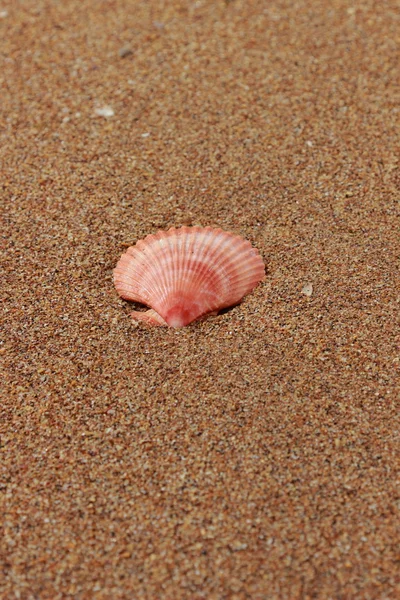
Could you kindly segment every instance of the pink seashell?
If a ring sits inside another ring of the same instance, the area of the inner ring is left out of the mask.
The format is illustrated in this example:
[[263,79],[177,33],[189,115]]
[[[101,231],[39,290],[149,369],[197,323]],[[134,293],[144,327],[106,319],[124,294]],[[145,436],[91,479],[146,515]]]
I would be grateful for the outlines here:
[[146,304],[153,309],[146,312],[134,312],[132,316],[134,320],[140,320],[152,325],[168,325],[176,328],[185,326],[204,315],[236,304],[260,282],[266,273],[260,253],[241,237],[219,229],[195,227],[183,227],[179,229],[173,228],[148,236],[126,251],[120,259],[114,271],[114,283],[117,291],[122,298]]

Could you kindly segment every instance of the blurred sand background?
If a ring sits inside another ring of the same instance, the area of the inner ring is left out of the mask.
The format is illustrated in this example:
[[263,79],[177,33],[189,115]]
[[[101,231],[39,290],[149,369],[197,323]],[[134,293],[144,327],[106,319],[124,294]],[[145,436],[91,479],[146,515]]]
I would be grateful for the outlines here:
[[[5,309],[1,414],[0,513],[2,524],[0,597],[6,599],[293,600],[326,599],[390,600],[400,597],[398,529],[399,325],[399,63],[400,13],[396,0],[329,0],[67,1],[2,0],[0,7],[0,183],[3,220],[2,283]],[[239,307],[179,331],[132,325],[128,305],[113,290],[112,270],[125,247],[157,229],[186,224],[215,225],[247,237],[260,251],[267,266],[267,278]]]

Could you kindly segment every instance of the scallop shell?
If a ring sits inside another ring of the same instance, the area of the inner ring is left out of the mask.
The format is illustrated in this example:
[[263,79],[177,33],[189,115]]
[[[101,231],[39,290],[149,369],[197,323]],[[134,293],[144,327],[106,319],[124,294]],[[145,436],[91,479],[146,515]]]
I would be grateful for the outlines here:
[[114,271],[114,283],[117,291],[122,298],[148,305],[152,310],[145,312],[134,312],[132,316],[134,320],[141,320],[153,325],[168,325],[176,328],[185,326],[204,315],[236,304],[256,286],[264,276],[265,272],[263,261],[258,251],[247,241],[241,237],[219,229],[195,227],[183,227],[178,229],[174,228],[148,236],[131,247],[121,257]]

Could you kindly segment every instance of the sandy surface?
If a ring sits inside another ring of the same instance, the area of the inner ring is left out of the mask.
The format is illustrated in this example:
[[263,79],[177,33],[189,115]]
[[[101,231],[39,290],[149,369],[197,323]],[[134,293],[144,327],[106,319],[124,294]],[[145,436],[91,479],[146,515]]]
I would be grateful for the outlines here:
[[[398,465],[399,387],[399,131],[398,56],[400,24],[396,0],[155,1],[3,1],[0,7],[0,200],[5,208],[2,283],[5,297],[0,456],[2,599],[290,600],[327,599],[389,600],[400,597],[396,475]],[[112,286],[112,270],[126,245],[160,228],[185,224],[215,225],[247,237],[261,252],[269,271],[264,282],[236,309],[181,330],[149,329],[131,324],[128,303],[118,298]],[[301,291],[312,283],[312,296]]]

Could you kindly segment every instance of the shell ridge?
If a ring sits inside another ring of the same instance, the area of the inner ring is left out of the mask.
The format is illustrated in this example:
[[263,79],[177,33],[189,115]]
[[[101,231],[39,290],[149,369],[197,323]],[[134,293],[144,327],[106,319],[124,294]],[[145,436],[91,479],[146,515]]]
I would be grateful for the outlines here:
[[181,281],[183,265],[184,256],[182,250],[182,239],[184,232],[182,228],[180,229],[174,229],[173,237],[170,238],[170,244],[172,259],[172,267],[170,270],[171,277],[170,281],[170,285],[168,291],[168,296],[172,297],[178,290],[180,280]]
[[[208,312],[215,302],[215,289],[219,283],[221,287],[222,281],[214,267],[210,272],[210,268],[213,263],[213,257],[217,254],[222,241],[220,232],[214,231],[210,228],[206,228],[203,233],[201,243],[193,255],[197,261],[191,260],[193,272],[191,284],[194,290],[198,289],[199,295],[199,307],[203,313]],[[216,283],[216,277],[219,281]]]
[[[196,231],[196,235],[194,235],[192,240],[191,247],[189,263],[190,268],[193,270],[193,265],[195,265],[198,260],[197,257],[201,255],[204,251],[204,247],[206,244],[208,231],[206,227],[203,231]],[[197,238],[198,243],[196,246],[196,240]]]
[[235,259],[235,255],[225,257],[221,255],[220,260],[218,263],[218,267],[225,275],[230,277],[231,279],[241,274],[241,271],[244,265],[248,264],[248,257],[243,257],[239,262]]
[[153,309],[158,302],[151,301],[151,296],[154,295],[158,300],[166,295],[165,269],[159,268],[161,267],[158,256],[158,250],[162,243],[160,237],[154,236],[148,236],[149,242],[140,252],[141,256],[140,257],[143,261],[143,267],[146,283],[147,281],[146,290],[148,299],[146,303]]
[[[235,247],[232,246],[229,253],[221,253],[220,258],[218,262],[219,266],[226,272],[231,269],[236,272],[240,272],[243,267],[241,265],[248,263],[251,257],[246,250],[248,250],[247,245],[242,244],[238,243]],[[237,258],[239,255],[240,259]]]
[[193,290],[198,290],[198,303],[202,314],[208,311],[213,302],[215,293],[214,292],[211,299],[210,295],[211,280],[209,270],[209,266],[212,262],[212,256],[217,250],[218,242],[220,235],[213,232],[212,228],[205,228],[204,232],[198,232],[201,237],[201,242],[197,248],[193,250],[191,257],[190,265],[193,272],[191,279],[191,283]]
[[[174,251],[174,229],[170,232],[161,231],[156,234],[147,236],[144,240],[139,241],[135,247],[130,249],[128,256],[124,255],[120,260],[115,271],[114,280],[117,288],[123,295],[153,307],[159,307],[163,305],[174,283],[173,278],[175,274],[168,263],[174,261],[174,256],[169,262],[167,253],[166,261],[160,258],[160,250],[162,250],[163,240],[167,247],[171,247]],[[157,300],[152,300],[153,296]],[[166,255],[161,254],[162,258]]]
[[[174,263],[173,249],[174,243],[174,236],[176,232],[175,228],[171,228],[162,236],[163,232],[159,232],[160,240],[159,249],[162,250],[164,259],[163,264],[161,264],[160,285],[162,285],[163,290],[163,294],[160,299],[160,309],[167,300],[169,294],[172,286],[174,285],[174,276],[173,269],[169,268],[169,262]],[[167,259],[170,254],[171,256],[170,261]]]
[[130,268],[131,257],[124,254],[120,259],[116,267],[113,272],[113,276],[114,284],[117,289],[119,293],[124,294],[122,295],[128,299],[135,300],[138,296],[137,290],[131,285],[129,272]]
[[[182,288],[183,284],[187,282],[188,277],[193,281],[193,273],[197,260],[197,255],[201,252],[205,242],[204,238],[201,234],[202,232],[196,229],[191,235],[190,232],[185,232],[185,239],[184,252],[182,252],[182,271],[180,274],[180,279],[181,283],[179,287]],[[184,292],[181,288],[176,292]],[[200,242],[198,241],[200,236]]]
[[187,258],[186,261],[187,269],[190,270],[192,269],[193,259],[193,251],[192,253],[193,241],[192,236],[188,233],[187,232],[185,237],[184,252],[184,256],[188,257]]
[[[196,273],[199,264],[204,265],[204,255],[201,264],[199,258],[204,252],[210,238],[211,228],[181,228],[175,239],[179,241],[175,249],[173,262],[176,266],[173,270],[173,279],[171,282],[170,292],[171,306],[180,298],[191,301],[193,305],[204,305],[205,296],[203,289],[196,289]],[[207,305],[202,311],[207,311]]]
[[143,250],[144,245],[138,245],[136,248],[135,256],[132,256],[132,260],[127,267],[127,274],[129,277],[131,284],[136,284],[138,293],[140,296],[143,303],[148,305],[152,290],[148,277],[146,279],[145,275],[148,270],[148,253]]
[[181,268],[181,258],[179,248],[179,236],[178,234],[173,237],[172,236],[168,238],[168,243],[169,249],[171,256],[171,268],[168,269],[169,265],[166,265],[166,270],[170,276],[170,281],[167,294],[165,298],[166,307],[168,306],[167,303],[168,299],[173,295],[176,290],[177,286],[177,282],[179,281]]
[[[215,237],[214,243],[210,246],[207,257],[211,268],[212,267],[211,273],[207,272],[207,263],[205,263],[206,267],[204,272],[199,273],[199,284],[207,282],[209,286],[215,289],[219,286],[225,297],[228,288],[229,291],[229,282],[226,277],[224,272],[221,268],[219,258],[224,255],[224,248],[229,244],[231,236],[226,235],[221,229],[219,235]],[[209,298],[208,303],[211,310],[214,310],[215,302],[214,298]],[[215,291],[213,295],[215,297]]]
[[189,236],[188,236],[183,229],[182,232],[177,238],[177,246],[176,250],[179,258],[178,263],[178,269],[176,273],[176,278],[174,284],[174,288],[177,292],[179,286],[179,282],[180,282],[183,276],[185,265],[185,259],[186,255],[184,251],[184,244],[186,240]]
[[[175,234],[176,230],[172,230],[147,237],[149,244],[138,243],[138,248],[130,248],[128,256],[124,255],[115,271],[115,281],[119,289],[124,295],[147,304],[153,293],[164,302],[170,294],[179,293],[179,280],[182,285],[190,284],[194,289],[198,288],[202,292],[203,306],[206,310],[210,307],[215,308],[215,289],[219,287],[223,297],[229,296],[232,286],[239,286],[240,290],[254,287],[253,281],[264,275],[264,267],[258,252],[250,243],[236,236],[221,231],[215,232],[209,228],[204,231],[186,232],[183,227],[178,238]],[[177,267],[171,269],[169,264],[159,264],[158,251],[167,237],[169,250],[172,255],[172,261]],[[140,279],[143,271],[150,275],[146,287],[142,287]],[[135,278],[134,259],[139,261],[141,269]],[[200,244],[196,249],[196,239],[200,233]],[[236,253],[242,254],[240,261],[235,261]],[[227,255],[225,250],[231,243],[231,251]],[[121,267],[125,268],[125,276],[120,275]],[[209,264],[213,267],[211,273],[206,269]],[[186,270],[190,273],[189,280],[184,275]],[[215,234],[215,240],[210,236],[211,232]],[[252,259],[253,264],[245,268]]]
[[169,300],[171,301],[177,293],[182,274],[182,267],[183,255],[181,250],[182,244],[182,233],[180,229],[170,228],[165,235],[165,247],[163,250],[164,261],[161,261],[161,272],[160,276],[163,286],[163,293],[157,305],[160,311],[165,315],[169,307]]
[[[226,257],[224,252],[221,253],[222,260],[219,264],[219,268],[222,269],[224,275],[229,284],[229,288],[226,292],[226,306],[237,302],[251,291],[254,287],[263,277],[265,273],[265,268],[258,250],[254,249],[250,242],[238,236],[234,236],[232,240],[231,251]],[[250,268],[257,276],[253,274],[249,276],[248,272],[243,272],[244,266],[249,264],[250,260],[252,264]],[[239,263],[236,257],[240,256]]]
[[169,230],[165,236],[160,238],[160,240],[157,245],[157,250],[162,253],[160,258],[156,253],[155,261],[158,266],[158,273],[156,274],[155,285],[155,292],[157,295],[157,306],[161,312],[162,311],[174,284],[174,269],[170,266],[174,264],[174,239]]
[[129,294],[129,299],[147,304],[148,298],[147,293],[143,291],[142,271],[136,272],[130,263],[125,266],[123,271],[117,267],[114,274],[114,280],[115,284],[120,291],[125,292]]
[[[190,283],[194,293],[198,292],[199,300],[199,306],[203,314],[212,310],[218,303],[216,299],[216,290],[221,287],[225,293],[226,284],[223,280],[223,275],[216,266],[215,257],[221,252],[221,248],[224,244],[226,235],[222,230],[214,230],[211,228],[206,228],[202,233],[201,243],[193,253],[189,262],[190,267],[193,272]],[[195,256],[196,260],[192,257]]]
[[113,273],[115,287],[122,297],[146,304],[171,326],[180,327],[185,325],[205,314],[237,303],[252,290],[265,275],[265,267],[260,253],[250,242],[235,234],[218,228],[184,227],[177,229],[172,227],[167,231],[159,231],[138,241],[134,247],[129,247],[121,257]]

